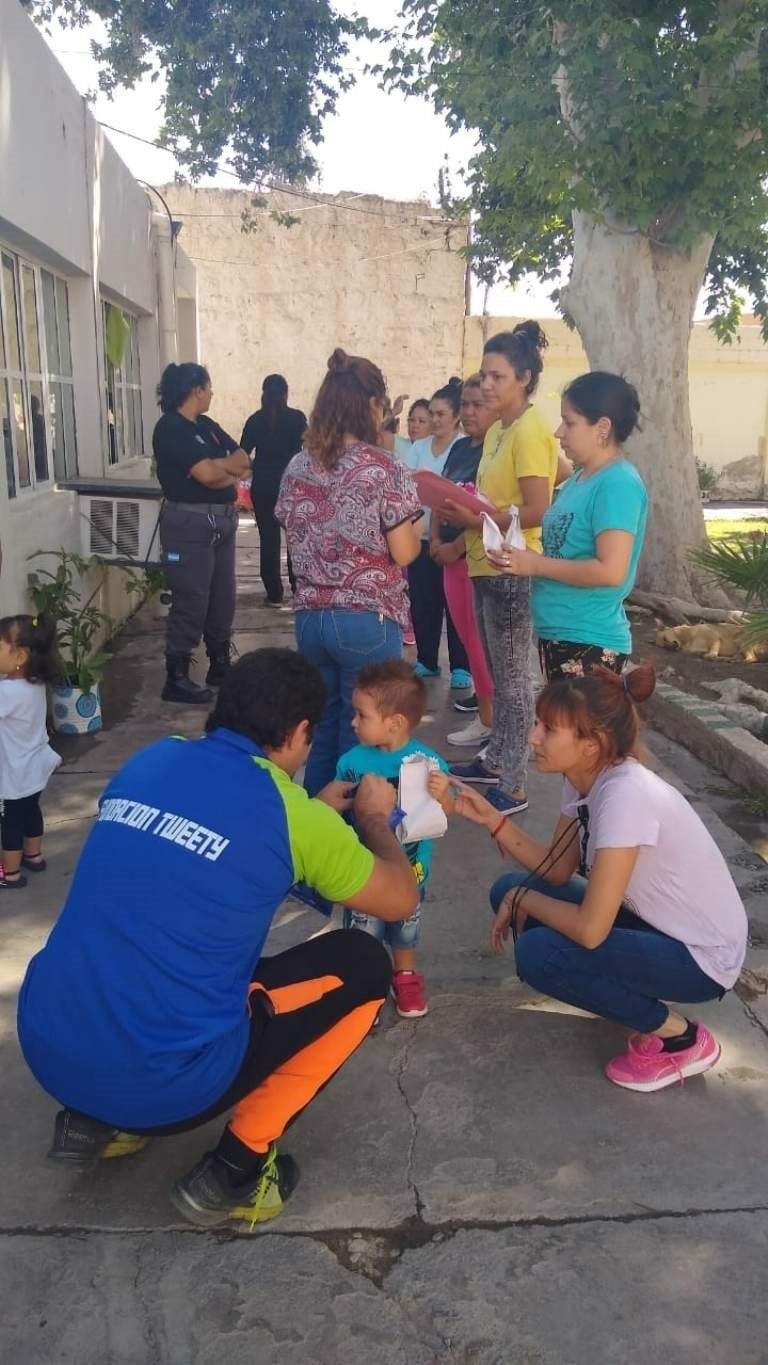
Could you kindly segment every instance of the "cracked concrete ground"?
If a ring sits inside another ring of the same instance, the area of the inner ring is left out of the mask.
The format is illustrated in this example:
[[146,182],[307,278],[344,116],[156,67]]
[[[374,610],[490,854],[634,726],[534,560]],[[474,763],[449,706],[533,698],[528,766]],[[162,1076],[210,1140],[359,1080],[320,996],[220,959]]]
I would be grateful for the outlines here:
[[[338,1365],[456,1361],[498,1365],[643,1365],[648,1360],[765,1365],[768,1186],[765,1171],[768,1059],[768,949],[754,948],[741,993],[700,1011],[723,1044],[723,1061],[712,1073],[655,1096],[627,1095],[606,1083],[600,1068],[621,1041],[613,1027],[535,996],[517,980],[512,964],[489,954],[487,888],[499,870],[498,853],[480,831],[457,824],[439,847],[423,924],[431,1014],[414,1024],[397,1020],[388,1005],[381,1025],[294,1127],[285,1143],[302,1165],[303,1180],[280,1221],[256,1237],[198,1231],[180,1223],[166,1195],[170,1183],[217,1136],[219,1126],[155,1142],[131,1161],[107,1163],[88,1174],[63,1171],[44,1160],[55,1106],[27,1075],[16,1046],[13,1019],[18,981],[56,914],[108,775],[137,747],[168,731],[196,733],[200,716],[160,704],[162,628],[146,610],[122,636],[105,703],[114,723],[97,738],[73,742],[46,795],[48,872],[3,910],[0,992],[5,1177],[0,1198],[0,1360],[26,1365],[77,1361],[77,1365]],[[661,757],[683,769],[688,792],[726,853],[763,945],[768,917],[766,865],[704,802],[696,775],[665,741]],[[292,616],[261,609],[253,532],[241,528],[238,647],[292,641]],[[323,929],[321,917],[288,902],[269,937],[275,951]],[[543,835],[555,821],[557,783],[533,773],[526,827]],[[439,748],[456,721],[444,684],[436,683],[423,733]]]

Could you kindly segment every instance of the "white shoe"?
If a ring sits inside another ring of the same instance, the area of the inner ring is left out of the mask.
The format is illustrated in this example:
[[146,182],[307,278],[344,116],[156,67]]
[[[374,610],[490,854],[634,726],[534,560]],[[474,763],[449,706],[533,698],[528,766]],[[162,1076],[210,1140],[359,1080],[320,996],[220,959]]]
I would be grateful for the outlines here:
[[476,746],[485,742],[490,738],[491,730],[480,720],[479,716],[475,716],[469,724],[461,730],[448,734],[447,739],[450,744],[457,747],[466,746]]

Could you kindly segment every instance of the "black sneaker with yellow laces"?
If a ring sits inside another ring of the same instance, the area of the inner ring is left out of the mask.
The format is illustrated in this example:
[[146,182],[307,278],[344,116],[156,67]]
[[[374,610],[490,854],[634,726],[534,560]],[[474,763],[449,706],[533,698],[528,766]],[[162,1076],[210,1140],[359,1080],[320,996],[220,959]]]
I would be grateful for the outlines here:
[[272,1144],[255,1172],[243,1182],[235,1185],[231,1183],[229,1166],[214,1152],[207,1152],[192,1170],[173,1185],[170,1197],[175,1207],[189,1221],[201,1227],[214,1227],[230,1221],[245,1222],[250,1233],[257,1224],[276,1218],[298,1183],[300,1173],[298,1165],[291,1156],[278,1156],[276,1144]]

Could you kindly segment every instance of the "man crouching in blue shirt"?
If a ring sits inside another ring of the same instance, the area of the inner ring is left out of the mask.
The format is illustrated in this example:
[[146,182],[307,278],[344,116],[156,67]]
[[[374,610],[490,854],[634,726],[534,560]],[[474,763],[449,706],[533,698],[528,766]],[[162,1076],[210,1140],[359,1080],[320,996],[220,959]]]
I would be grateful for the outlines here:
[[[30,962],[20,995],[18,1025],[23,1055],[39,1083],[64,1106],[56,1118],[51,1157],[74,1164],[135,1152],[152,1136],[181,1132],[233,1110],[217,1146],[172,1187],[171,1198],[184,1217],[204,1227],[244,1219],[250,1226],[278,1215],[298,1180],[298,1166],[275,1145],[285,1128],[356,1049],[372,1025],[390,987],[391,966],[382,944],[355,929],[330,932],[270,958],[260,957],[274,915],[294,882],[303,881],[329,899],[384,919],[403,920],[419,905],[412,869],[388,825],[396,794],[385,779],[367,775],[351,803],[345,783],[333,782],[313,800],[291,779],[306,760],[325,701],[324,683],[314,666],[290,649],[267,648],[243,655],[228,673],[201,739],[165,738],[134,755],[109,784],[77,866],[66,903],[45,947]],[[346,824],[340,812],[353,808],[355,831]]]

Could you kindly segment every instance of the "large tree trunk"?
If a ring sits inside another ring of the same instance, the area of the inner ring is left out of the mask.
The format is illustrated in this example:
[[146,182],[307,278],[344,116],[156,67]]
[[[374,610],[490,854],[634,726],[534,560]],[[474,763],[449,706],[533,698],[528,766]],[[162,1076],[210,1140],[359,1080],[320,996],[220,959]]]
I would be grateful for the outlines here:
[[648,590],[685,599],[702,598],[701,586],[687,558],[687,551],[704,540],[704,525],[692,444],[688,381],[688,353],[693,314],[714,239],[701,239],[689,254],[655,245],[634,230],[611,227],[582,213],[574,214],[574,253],[571,280],[562,293],[562,305],[576,324],[592,368],[620,373],[636,386],[641,401],[642,430],[631,437],[626,450],[641,471],[649,492],[649,520],[637,585]]

